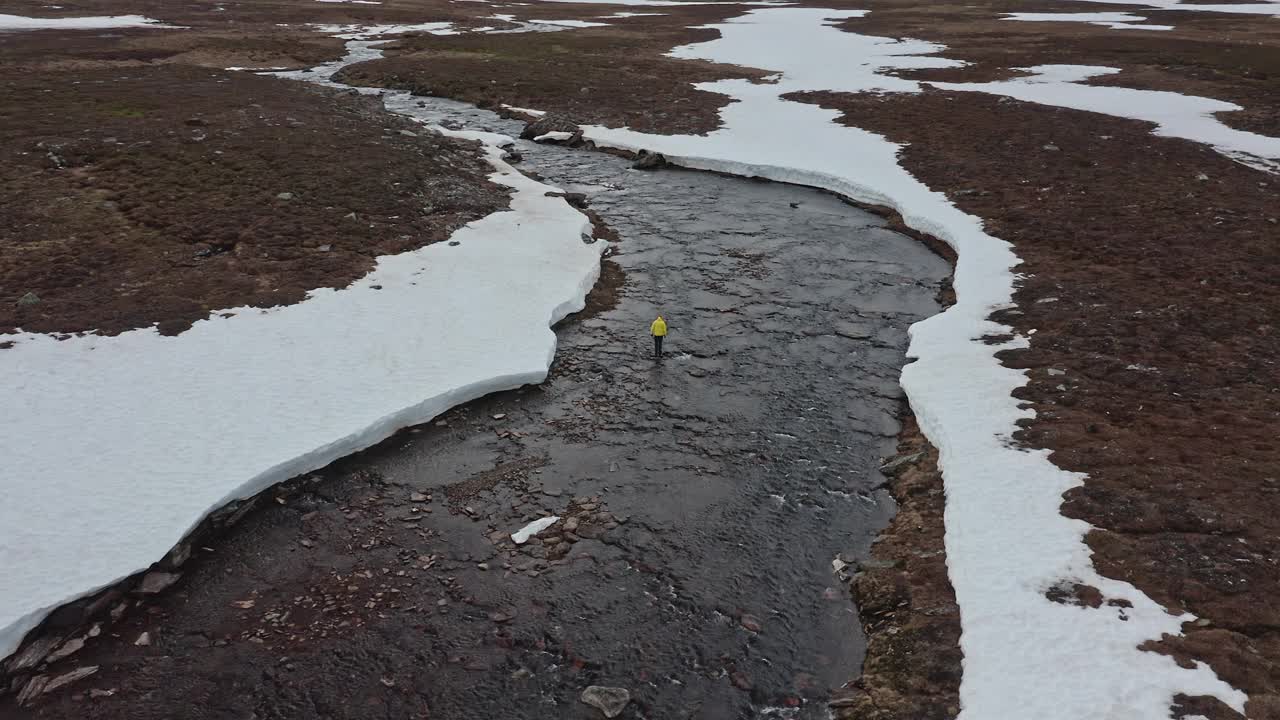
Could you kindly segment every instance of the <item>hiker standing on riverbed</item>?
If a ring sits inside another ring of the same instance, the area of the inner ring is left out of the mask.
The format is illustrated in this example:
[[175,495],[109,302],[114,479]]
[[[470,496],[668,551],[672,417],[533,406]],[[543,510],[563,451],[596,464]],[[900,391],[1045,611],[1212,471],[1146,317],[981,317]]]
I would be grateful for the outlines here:
[[661,358],[663,341],[667,333],[667,325],[663,317],[659,315],[653,322],[650,329],[654,342],[654,350],[655,358]]

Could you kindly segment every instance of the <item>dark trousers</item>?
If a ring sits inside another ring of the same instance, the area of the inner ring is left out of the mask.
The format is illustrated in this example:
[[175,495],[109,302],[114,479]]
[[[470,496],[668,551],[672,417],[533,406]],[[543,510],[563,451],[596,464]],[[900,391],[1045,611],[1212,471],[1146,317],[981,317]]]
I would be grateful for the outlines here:
[[655,357],[660,357],[662,354],[662,348],[664,336],[653,336],[654,342],[654,351]]

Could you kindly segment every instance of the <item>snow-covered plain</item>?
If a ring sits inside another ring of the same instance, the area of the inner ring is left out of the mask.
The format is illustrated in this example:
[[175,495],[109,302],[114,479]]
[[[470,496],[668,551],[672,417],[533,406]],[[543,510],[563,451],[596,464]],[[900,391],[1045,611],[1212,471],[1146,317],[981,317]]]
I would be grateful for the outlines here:
[[[561,198],[545,196],[553,188],[525,177],[502,160],[504,136],[437,129],[443,133],[485,143],[493,181],[513,189],[511,207],[464,226],[448,242],[378,259],[375,270],[343,290],[316,289],[300,304],[270,309],[238,308],[200,322],[178,337],[164,337],[151,328],[109,337],[88,336],[59,341],[45,334],[6,335],[18,344],[0,354],[0,393],[7,403],[0,417],[0,483],[5,501],[0,507],[0,660],[14,652],[25,634],[57,606],[111,584],[159,560],[212,510],[374,444],[402,427],[426,421],[449,408],[489,393],[542,381],[556,349],[551,324],[579,309],[598,276],[603,242],[589,242],[590,221]],[[379,55],[369,42],[354,42],[351,56],[305,77],[323,81],[343,63]]]
[[1280,139],[1230,128],[1214,117],[1214,113],[1243,109],[1233,103],[1170,92],[1082,84],[1088,78],[1121,72],[1117,68],[1071,65],[1043,65],[1022,69],[1034,75],[990,83],[957,83],[929,82],[932,86],[946,90],[981,92],[1006,96],[1025,101],[1076,109],[1151,122],[1157,125],[1154,135],[1181,138],[1210,145],[1222,153],[1246,163],[1266,168],[1275,164],[1267,162],[1280,159]]
[[1039,13],[1030,12],[1004,13],[1006,20],[1032,22],[1078,22],[1118,29],[1131,29],[1165,31],[1174,29],[1173,25],[1137,24],[1146,22],[1147,18],[1123,12],[1076,13],[1064,12]]
[[0,13],[0,32],[54,29],[61,30],[85,30],[139,28],[166,28],[173,29],[183,27],[164,24],[157,20],[138,15],[100,16],[57,18],[39,18]]
[[[1018,449],[1011,439],[1018,420],[1030,416],[1010,394],[1027,381],[1023,371],[1003,367],[994,356],[1000,350],[1027,346],[1026,337],[991,346],[979,338],[1010,333],[1011,329],[987,319],[993,310],[1011,306],[1017,260],[1010,245],[983,232],[982,224],[912,177],[897,163],[898,146],[875,134],[836,123],[838,112],[780,99],[782,94],[800,91],[917,91],[917,83],[881,74],[886,69],[955,66],[955,62],[928,56],[941,48],[925,42],[859,36],[832,28],[829,20],[859,16],[859,11],[780,8],[754,11],[716,26],[722,38],[673,50],[672,55],[779,71],[775,85],[733,80],[699,84],[700,89],[723,93],[736,101],[721,110],[722,128],[705,136],[658,136],[597,126],[585,128],[585,136],[604,146],[659,152],[678,165],[822,187],[855,200],[894,207],[911,227],[938,237],[958,250],[955,306],[914,326],[902,381],[923,430],[939,450],[946,491],[946,542],[949,570],[961,612],[964,671],[960,693],[963,719],[1030,718],[1049,720],[1167,718],[1174,694],[1213,695],[1240,712],[1246,699],[1202,664],[1187,670],[1166,656],[1137,650],[1140,643],[1179,633],[1190,615],[1173,615],[1129,584],[1102,577],[1095,570],[1083,538],[1090,526],[1060,515],[1061,494],[1084,479],[1052,465],[1047,452]],[[1127,600],[1133,607],[1088,608],[1050,602],[1045,591],[1064,581],[1096,586],[1108,599]]]

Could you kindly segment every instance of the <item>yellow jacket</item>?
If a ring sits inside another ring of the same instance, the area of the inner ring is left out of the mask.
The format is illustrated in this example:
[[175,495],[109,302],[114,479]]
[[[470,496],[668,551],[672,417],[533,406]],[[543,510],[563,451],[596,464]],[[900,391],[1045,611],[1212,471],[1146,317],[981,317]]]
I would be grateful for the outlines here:
[[660,316],[651,324],[651,335],[658,337],[664,337],[667,333],[667,326],[664,319]]

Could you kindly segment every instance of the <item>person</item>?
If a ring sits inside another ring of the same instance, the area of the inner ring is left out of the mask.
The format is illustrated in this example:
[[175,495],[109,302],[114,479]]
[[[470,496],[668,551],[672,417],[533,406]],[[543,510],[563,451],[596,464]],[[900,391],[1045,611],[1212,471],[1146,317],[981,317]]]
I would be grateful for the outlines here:
[[650,330],[654,340],[654,351],[656,359],[662,357],[662,347],[664,338],[667,333],[667,325],[661,314],[652,322]]

